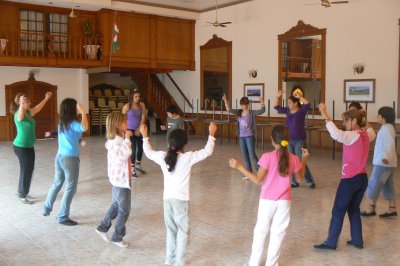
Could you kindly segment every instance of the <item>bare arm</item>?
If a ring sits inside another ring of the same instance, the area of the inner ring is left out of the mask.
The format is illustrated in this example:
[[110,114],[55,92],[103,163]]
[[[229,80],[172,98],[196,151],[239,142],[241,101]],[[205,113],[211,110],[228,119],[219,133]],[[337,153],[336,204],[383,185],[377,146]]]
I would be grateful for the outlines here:
[[89,126],[88,125],[88,121],[85,109],[84,108],[79,102],[77,105],[77,109],[78,113],[80,113],[82,117],[82,119],[81,124],[84,129],[85,132],[87,130]]
[[30,110],[31,111],[31,115],[34,116],[41,111],[49,99],[51,98],[52,94],[51,92],[46,92],[45,97],[42,101]]
[[228,100],[225,94],[224,94],[222,98],[225,104],[225,107],[228,112],[230,111],[230,109],[229,105]]
[[21,96],[20,98],[18,112],[17,119],[18,121],[22,121],[23,120],[26,113],[27,103],[28,100],[27,99],[25,96]]
[[129,108],[129,103],[128,103],[124,105],[122,109],[122,113],[125,114],[127,114],[128,111],[130,107]]
[[241,164],[235,159],[230,157],[229,162],[230,167],[231,167],[238,170],[244,175],[250,179],[250,180],[256,184],[261,184],[263,180],[267,173],[267,169],[263,168],[264,167],[259,167],[257,174],[253,173],[249,171]]
[[142,125],[146,123],[146,119],[148,110],[146,108],[144,103],[140,103],[142,110],[142,115],[140,125]]

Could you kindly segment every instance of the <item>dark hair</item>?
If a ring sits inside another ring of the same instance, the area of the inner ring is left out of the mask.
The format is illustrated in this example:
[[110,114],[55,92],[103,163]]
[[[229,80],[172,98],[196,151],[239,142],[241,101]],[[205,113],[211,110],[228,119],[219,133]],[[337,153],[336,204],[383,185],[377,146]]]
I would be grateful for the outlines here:
[[366,112],[364,111],[360,111],[352,109],[347,111],[342,114],[343,119],[346,121],[350,119],[352,120],[355,119],[357,123],[361,128],[366,126]]
[[[242,97],[240,100],[240,105],[248,105],[250,101],[249,101],[248,97]],[[240,109],[239,108],[237,116],[240,117],[241,117],[243,111],[244,110]]]
[[169,134],[168,139],[168,144],[169,148],[166,156],[164,160],[167,165],[168,170],[169,172],[173,172],[175,168],[177,162],[178,152],[182,150],[184,146],[188,143],[188,139],[187,135],[185,131],[181,129],[175,129]]
[[166,112],[168,112],[172,114],[176,114],[178,113],[178,109],[177,106],[172,104],[173,105],[169,105],[166,109]]
[[280,175],[283,176],[289,175],[288,174],[290,164],[290,160],[288,148],[287,144],[286,146],[285,146],[281,144],[282,141],[286,141],[289,142],[289,131],[287,127],[283,125],[278,125],[273,128],[272,131],[271,135],[273,140],[276,144],[280,145],[280,147],[278,151],[279,157],[279,165],[278,170]]
[[292,95],[288,97],[288,100],[290,100],[295,104],[299,107],[297,108],[301,108],[302,104],[301,106],[300,100]]
[[73,121],[77,120],[77,102],[75,99],[71,98],[66,98],[61,102],[60,107],[59,120],[60,125],[60,129],[63,133],[64,130],[68,130],[68,129],[70,125]]
[[18,93],[15,97],[13,102],[10,103],[10,113],[14,115],[18,109],[19,107],[19,103],[20,99],[22,96],[26,96],[26,94],[24,93]]
[[139,89],[136,89],[132,90],[129,96],[128,103],[129,101],[129,106],[130,108],[132,104],[134,99],[134,95],[137,94],[141,94],[140,90]]
[[360,103],[358,102],[351,102],[348,107],[349,109],[353,107],[358,110],[360,110],[358,111],[362,110],[362,107]]
[[390,123],[393,124],[395,123],[396,115],[394,109],[392,107],[384,106],[385,107],[381,107],[378,111],[378,115],[379,115],[383,118],[384,118],[386,123]]

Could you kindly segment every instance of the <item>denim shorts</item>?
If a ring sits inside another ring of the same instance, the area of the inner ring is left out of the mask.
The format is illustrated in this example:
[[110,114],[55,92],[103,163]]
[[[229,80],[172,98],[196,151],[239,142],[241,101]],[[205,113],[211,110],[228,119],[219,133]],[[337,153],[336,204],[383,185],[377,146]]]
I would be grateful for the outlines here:
[[382,190],[383,197],[387,200],[392,200],[396,198],[396,195],[394,183],[394,172],[395,168],[391,167],[387,167],[376,165],[374,165],[368,185],[366,192],[366,196],[374,201],[376,201],[379,195],[381,190]]

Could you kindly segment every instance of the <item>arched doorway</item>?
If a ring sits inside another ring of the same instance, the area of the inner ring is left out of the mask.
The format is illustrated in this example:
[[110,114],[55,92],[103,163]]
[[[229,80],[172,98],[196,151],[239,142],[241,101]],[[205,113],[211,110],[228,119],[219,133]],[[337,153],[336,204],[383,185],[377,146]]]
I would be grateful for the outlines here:
[[6,113],[8,120],[9,140],[13,140],[16,135],[16,130],[14,122],[13,116],[10,112],[10,104],[14,99],[16,94],[21,92],[26,94],[30,99],[32,103],[32,107],[37,105],[44,97],[46,92],[52,92],[53,94],[52,98],[48,101],[42,110],[35,116],[36,124],[36,138],[44,138],[45,132],[50,131],[57,131],[57,86],[47,83],[39,81],[31,79],[33,80],[22,81],[11,84],[5,86],[6,100]]

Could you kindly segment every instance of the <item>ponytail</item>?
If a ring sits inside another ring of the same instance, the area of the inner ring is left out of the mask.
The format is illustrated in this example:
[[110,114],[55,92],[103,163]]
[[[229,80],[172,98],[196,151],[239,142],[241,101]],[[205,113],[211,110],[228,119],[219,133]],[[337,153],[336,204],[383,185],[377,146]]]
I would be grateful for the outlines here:
[[178,152],[182,151],[184,146],[188,143],[188,139],[187,135],[185,131],[181,129],[175,129],[169,134],[168,141],[169,148],[166,156],[164,160],[167,166],[169,172],[173,172],[177,163],[178,153]]
[[13,102],[10,103],[10,113],[14,115],[17,111],[19,108],[19,102],[21,97],[26,95],[23,93],[18,93],[15,97]]
[[278,159],[279,164],[278,165],[278,170],[280,175],[283,176],[289,175],[288,174],[290,163],[290,157],[288,149],[289,139],[289,134],[288,130],[286,126],[281,125],[279,126],[275,126],[272,131],[271,135],[273,140],[276,144],[280,145],[280,147],[278,151],[279,158]]

